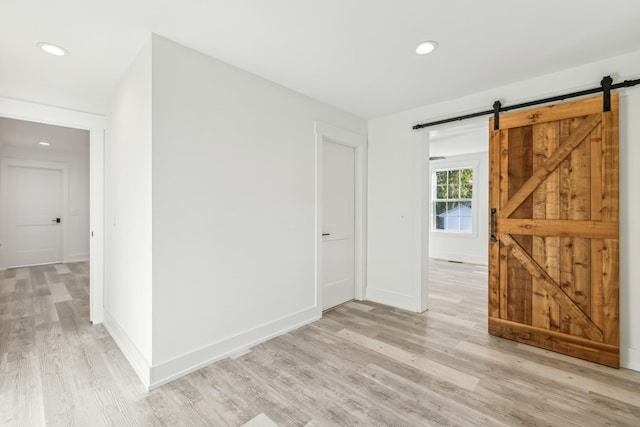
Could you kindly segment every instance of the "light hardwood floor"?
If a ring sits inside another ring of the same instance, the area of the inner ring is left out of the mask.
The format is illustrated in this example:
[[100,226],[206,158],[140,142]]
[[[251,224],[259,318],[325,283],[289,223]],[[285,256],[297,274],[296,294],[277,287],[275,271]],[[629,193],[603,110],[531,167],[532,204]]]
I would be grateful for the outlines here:
[[103,326],[91,326],[88,321],[88,264],[82,263],[15,269],[0,272],[0,426],[74,425],[263,426],[331,426],[335,425],[396,426],[459,425],[465,426],[542,425],[567,426],[640,425],[640,372],[611,369],[487,335],[486,267],[431,261],[430,311],[417,314],[376,304],[352,302],[325,313],[323,319],[193,373],[147,394]]

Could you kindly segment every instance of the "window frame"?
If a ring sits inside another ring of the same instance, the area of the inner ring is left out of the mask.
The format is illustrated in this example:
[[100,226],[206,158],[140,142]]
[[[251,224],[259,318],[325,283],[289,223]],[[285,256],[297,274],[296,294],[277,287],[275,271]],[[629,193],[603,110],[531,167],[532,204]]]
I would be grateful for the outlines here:
[[[430,204],[429,208],[430,214],[430,232],[445,236],[470,237],[477,237],[478,233],[477,221],[478,215],[477,209],[478,209],[477,193],[478,165],[478,159],[452,160],[451,161],[441,160],[430,162]],[[472,189],[472,197],[469,199],[437,199],[436,196],[437,183],[436,174],[438,172],[456,170],[461,170],[464,169],[471,169],[473,178]],[[453,202],[470,201],[472,210],[471,219],[471,231],[456,230],[444,230],[436,228],[435,206],[437,201]]]

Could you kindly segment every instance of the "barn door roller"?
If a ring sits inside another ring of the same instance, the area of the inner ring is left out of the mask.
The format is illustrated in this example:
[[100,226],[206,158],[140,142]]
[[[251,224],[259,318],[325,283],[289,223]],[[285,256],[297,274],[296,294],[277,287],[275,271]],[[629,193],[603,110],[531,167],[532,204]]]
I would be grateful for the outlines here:
[[501,107],[501,103],[499,100],[495,101],[493,105],[494,119],[494,130],[498,130],[499,128],[499,115]]
[[611,111],[611,87],[614,80],[609,76],[605,76],[601,81],[601,86],[603,93],[603,112],[607,112]]

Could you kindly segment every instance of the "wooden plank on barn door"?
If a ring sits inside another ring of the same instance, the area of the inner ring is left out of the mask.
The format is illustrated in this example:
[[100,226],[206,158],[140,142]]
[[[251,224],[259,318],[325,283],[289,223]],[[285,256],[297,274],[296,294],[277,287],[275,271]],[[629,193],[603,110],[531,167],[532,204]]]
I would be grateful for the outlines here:
[[[532,305],[537,308],[532,314],[532,325],[538,327],[556,331],[559,329],[560,307],[547,292],[540,278],[534,278],[533,283]],[[533,198],[534,209],[533,214],[534,219],[559,220],[559,171],[554,171],[547,177],[546,182],[542,184],[534,191]],[[537,124],[533,126],[533,142],[534,172],[543,166],[549,157],[558,148],[558,126],[557,122]],[[533,256],[535,261],[544,266],[549,275],[554,281],[559,282],[559,268],[558,237],[552,236],[533,236]]]
[[[489,267],[489,283],[488,310],[490,317],[501,318],[500,305],[501,298],[500,295],[500,268],[499,245],[489,245],[489,261],[491,264]],[[490,131],[490,140],[495,142],[489,145],[489,161],[491,170],[500,170],[499,166],[501,161],[501,145],[500,140],[502,131]],[[500,185],[495,185],[491,187],[489,198],[495,201],[499,201],[500,197]],[[492,229],[492,216],[490,212],[489,219],[488,229]]]
[[612,94],[612,112],[602,113],[602,98],[598,97],[501,115],[499,130],[490,131],[490,208],[495,208],[495,231],[497,242],[489,243],[489,333],[612,366],[619,366],[619,320],[618,283],[619,269],[618,178],[618,94]]
[[[592,194],[591,203],[591,221],[602,221],[602,189],[603,183],[602,166],[602,124],[591,135],[591,190]],[[591,295],[591,317],[594,322],[599,328],[603,329],[603,288],[601,268],[603,262],[602,255],[602,248],[604,244],[603,239],[591,239],[591,263],[593,267],[591,271],[592,294]]]
[[[493,206],[499,205],[501,210],[508,197],[509,180],[508,173],[509,148],[508,143],[509,138],[508,129],[500,132],[499,136],[500,150],[499,194],[499,198]],[[508,261],[507,256],[501,256],[504,251],[503,244],[498,241],[499,250],[498,254],[499,262],[499,281],[500,287],[499,291],[500,297],[500,318],[507,319],[507,312],[508,294],[507,290],[508,268]]]
[[[591,193],[590,182],[591,170],[590,151],[591,146],[589,133],[582,141],[560,165],[560,219],[565,220],[590,220]],[[560,281],[563,291],[568,294],[583,312],[590,313],[591,281],[590,265],[591,245],[590,239],[575,237],[561,237],[560,264]],[[583,122],[583,118],[572,118],[560,121],[560,145],[569,138]],[[572,317],[561,308],[561,314],[560,331],[578,336],[584,335],[581,327],[572,322]]]
[[[614,104],[613,97],[611,111],[603,114],[602,129],[602,196],[602,220],[618,223],[619,219],[619,124],[618,99],[616,95]],[[603,322],[604,342],[608,344],[619,346],[619,239],[608,239],[604,241],[602,273],[603,283],[603,315],[606,321]]]
[[[508,160],[507,164],[508,190],[507,198],[511,198],[532,175],[533,169],[532,134],[532,126],[508,129]],[[531,324],[532,307],[531,306],[533,277],[528,270],[521,264],[510,250],[507,255],[508,283],[512,284],[508,288],[508,298],[507,303],[508,319],[520,323]],[[533,199],[530,195],[514,211],[510,217],[515,219],[524,218],[531,218],[533,209]],[[513,237],[527,253],[532,254],[532,237],[525,235],[514,235]]]
[[[584,220],[572,220],[572,229],[566,229],[566,220],[546,219],[501,219],[499,229],[500,233],[529,235],[534,236],[550,236],[571,237],[595,239],[600,239],[617,238],[618,234],[617,224],[613,222]],[[551,199],[553,194],[544,192],[544,188],[535,191],[540,191],[547,200]],[[541,203],[541,197],[537,200]]]

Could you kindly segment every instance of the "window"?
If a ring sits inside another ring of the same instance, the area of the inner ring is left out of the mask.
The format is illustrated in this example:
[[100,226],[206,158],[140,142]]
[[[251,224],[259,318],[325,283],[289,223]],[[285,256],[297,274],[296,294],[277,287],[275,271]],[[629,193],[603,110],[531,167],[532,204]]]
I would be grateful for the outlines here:
[[473,167],[462,168],[435,170],[432,177],[433,193],[433,207],[432,230],[435,231],[465,233],[472,233],[473,213],[472,209],[473,187]]

